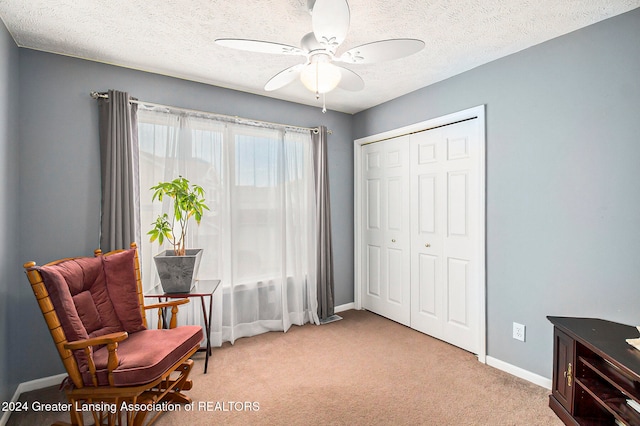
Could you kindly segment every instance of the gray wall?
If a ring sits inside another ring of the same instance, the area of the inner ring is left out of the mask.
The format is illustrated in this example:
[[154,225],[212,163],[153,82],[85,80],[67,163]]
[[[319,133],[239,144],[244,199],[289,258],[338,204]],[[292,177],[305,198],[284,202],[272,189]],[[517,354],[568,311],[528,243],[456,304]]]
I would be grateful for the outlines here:
[[[630,12],[536,46],[412,93],[356,115],[354,119],[354,137],[359,138],[482,104],[486,104],[487,171],[487,301],[488,355],[546,377],[551,377],[552,328],[545,317],[549,315],[599,317],[634,325],[640,324],[640,267],[638,243],[640,239],[640,191],[638,186],[640,151],[640,8]],[[511,338],[513,321],[527,325],[527,339],[524,344]]]
[[[168,77],[20,48],[20,162],[22,169],[20,184],[20,204],[21,260],[34,260],[39,264],[62,257],[91,254],[99,243],[100,186],[97,103],[89,95],[90,91],[105,91],[111,88],[130,92],[132,96],[151,102],[275,122],[304,126],[325,125],[334,132],[329,138],[330,183],[334,237],[336,304],[353,302],[353,265],[352,162],[351,115],[332,112],[322,113],[320,109]],[[17,328],[9,331],[21,337],[18,347],[9,349],[9,356],[32,366],[28,372],[23,371],[19,381],[24,381],[60,373],[62,369],[25,278],[17,304],[21,321],[29,325],[27,334],[23,336],[24,330]]]
[[13,394],[17,382],[11,377],[10,369],[12,365],[9,352],[6,348],[10,348],[12,329],[19,327],[12,315],[15,313],[12,303],[15,296],[15,287],[25,278],[21,276],[18,254],[19,241],[17,229],[18,217],[18,137],[17,114],[19,101],[18,92],[18,58],[19,50],[4,26],[0,22],[0,188],[0,234],[3,240],[0,249],[0,402],[9,400]]

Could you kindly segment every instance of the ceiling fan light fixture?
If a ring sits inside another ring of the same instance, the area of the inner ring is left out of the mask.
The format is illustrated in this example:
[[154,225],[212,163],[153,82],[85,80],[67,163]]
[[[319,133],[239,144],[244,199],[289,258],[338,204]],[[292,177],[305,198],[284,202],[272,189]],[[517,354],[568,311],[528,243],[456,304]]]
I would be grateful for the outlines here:
[[[259,40],[225,38],[215,40],[218,45],[254,52],[303,56],[307,61],[288,67],[275,75],[264,85],[264,90],[269,92],[280,89],[294,82],[299,78],[305,87],[316,95],[317,100],[323,95],[323,112],[326,111],[324,95],[339,86],[343,90],[355,92],[364,89],[364,81],[358,74],[348,68],[332,63],[369,64],[402,58],[414,54],[424,48],[425,44],[422,40],[398,38],[371,42],[350,49],[337,55],[338,50],[347,35],[350,25],[351,15],[348,0],[306,0],[306,6],[311,14],[312,31],[303,36],[300,42],[300,47]],[[305,2],[300,0],[300,7]]]
[[317,94],[321,94],[329,92],[336,88],[340,82],[342,75],[340,69],[331,63],[328,55],[322,54],[318,54],[311,57],[310,63],[305,66],[300,74],[300,78],[305,87],[309,90]]

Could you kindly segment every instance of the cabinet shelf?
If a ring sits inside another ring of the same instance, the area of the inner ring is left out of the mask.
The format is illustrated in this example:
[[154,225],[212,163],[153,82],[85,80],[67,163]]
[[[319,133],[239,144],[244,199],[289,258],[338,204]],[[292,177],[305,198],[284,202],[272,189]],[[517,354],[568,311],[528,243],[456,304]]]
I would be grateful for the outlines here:
[[640,383],[628,377],[615,366],[601,358],[586,358],[579,355],[578,360],[620,392],[625,395],[625,405],[626,403],[626,398],[632,399],[639,403],[638,399],[635,395],[640,395]]
[[590,395],[599,404],[612,414],[614,418],[628,425],[640,425],[640,415],[627,405],[625,396],[618,391],[611,388],[608,384],[596,379],[583,379],[577,378],[576,383]]

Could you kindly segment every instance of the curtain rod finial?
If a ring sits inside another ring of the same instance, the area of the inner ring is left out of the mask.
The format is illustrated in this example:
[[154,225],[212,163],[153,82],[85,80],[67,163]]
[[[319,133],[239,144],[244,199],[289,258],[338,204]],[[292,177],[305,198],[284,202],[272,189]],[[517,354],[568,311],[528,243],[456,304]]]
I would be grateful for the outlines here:
[[108,93],[101,93],[96,91],[92,91],[91,90],[90,95],[93,99],[97,99],[102,98],[108,99]]

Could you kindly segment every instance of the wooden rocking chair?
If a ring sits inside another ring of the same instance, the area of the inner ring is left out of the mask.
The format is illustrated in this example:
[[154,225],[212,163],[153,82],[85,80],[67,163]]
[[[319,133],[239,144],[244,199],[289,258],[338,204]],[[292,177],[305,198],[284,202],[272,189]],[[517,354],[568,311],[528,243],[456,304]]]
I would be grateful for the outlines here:
[[[132,243],[129,250],[118,250],[104,254],[96,249],[94,257],[66,258],[39,267],[32,261],[24,264],[27,276],[68,375],[65,387],[72,425],[84,425],[83,413],[90,412],[96,425],[135,425],[152,424],[162,412],[176,408],[173,404],[184,404],[192,401],[181,392],[191,389],[192,383],[188,378],[193,362],[190,358],[198,349],[203,338],[202,328],[198,326],[176,326],[178,305],[189,302],[184,299],[144,306],[138,255],[136,244]],[[145,309],[163,309],[169,307],[172,313],[170,328],[147,329]]]

